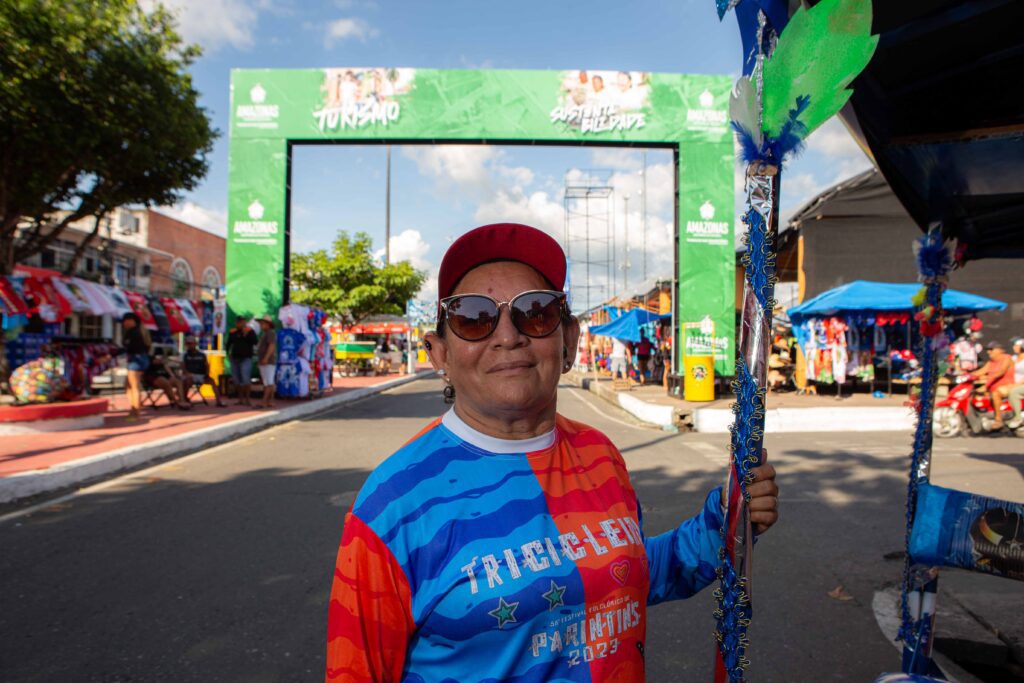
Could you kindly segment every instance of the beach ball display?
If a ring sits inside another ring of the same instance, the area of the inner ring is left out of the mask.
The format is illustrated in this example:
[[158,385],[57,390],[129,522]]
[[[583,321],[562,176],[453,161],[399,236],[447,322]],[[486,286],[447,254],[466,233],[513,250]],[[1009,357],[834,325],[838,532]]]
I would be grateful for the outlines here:
[[19,402],[32,403],[48,403],[58,400],[68,388],[59,361],[38,359],[27,363],[17,368],[10,376],[10,386],[15,397]]

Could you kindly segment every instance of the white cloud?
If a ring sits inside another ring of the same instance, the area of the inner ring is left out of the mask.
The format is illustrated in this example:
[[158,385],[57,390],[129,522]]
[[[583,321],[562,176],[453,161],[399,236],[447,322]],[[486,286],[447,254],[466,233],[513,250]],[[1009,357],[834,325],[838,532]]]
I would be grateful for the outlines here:
[[810,173],[799,173],[783,177],[783,183],[781,195],[783,202],[780,219],[783,226],[788,222],[790,217],[808,201],[828,187],[828,183],[823,182],[818,176]]
[[553,199],[547,192],[539,191],[527,193],[518,188],[503,188],[497,190],[491,198],[479,204],[474,214],[474,219],[481,224],[497,222],[519,222],[534,226],[547,232],[561,242],[564,225],[564,211],[560,200]]
[[852,136],[837,116],[830,119],[807,138],[806,147],[807,152],[816,152],[829,157],[855,157],[866,158],[864,154]]
[[[396,235],[391,235],[389,242],[390,246],[390,259],[393,264],[402,261],[409,261],[414,268],[428,271],[432,266],[431,262],[427,260],[426,255],[431,246],[423,240],[422,234],[418,230],[407,229]],[[374,252],[374,257],[383,263],[385,251],[382,247]]]
[[185,223],[222,237],[227,237],[227,211],[220,209],[210,209],[190,201],[186,201],[173,206],[156,207],[156,211]]
[[[427,278],[415,298],[430,301],[435,300],[437,295],[437,279],[438,267],[426,257],[431,247],[423,238],[421,233],[414,229],[407,229],[390,237],[390,259],[392,263],[407,261],[418,270],[423,270],[427,272]],[[383,264],[386,251],[382,248],[375,251],[373,255],[377,262]]]
[[337,42],[343,42],[350,39],[362,42],[379,35],[379,31],[371,26],[364,20],[353,17],[344,17],[332,21],[327,24],[325,32],[324,46],[330,50]]
[[506,156],[502,150],[488,145],[439,145],[435,146],[408,146],[403,148],[403,154],[415,162],[420,173],[434,180],[439,193],[448,195],[457,202],[466,199],[479,201],[491,196],[501,188],[521,189],[533,183],[534,175],[531,169],[520,166],[510,166],[502,163]]
[[620,147],[599,147],[592,150],[592,162],[596,167],[620,170],[639,170],[642,165],[642,151]]
[[[268,2],[253,3],[242,0],[163,0],[162,4],[170,10],[177,18],[179,31],[186,42],[199,44],[208,51],[214,51],[225,45],[241,50],[251,49],[255,42],[254,35],[260,10],[269,8]],[[155,0],[146,0],[142,6],[150,12],[156,5]]]

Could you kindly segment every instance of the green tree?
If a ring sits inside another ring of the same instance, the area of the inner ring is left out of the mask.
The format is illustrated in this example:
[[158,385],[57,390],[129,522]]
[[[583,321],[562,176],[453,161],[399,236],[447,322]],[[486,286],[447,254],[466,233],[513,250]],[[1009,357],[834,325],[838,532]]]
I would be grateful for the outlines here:
[[320,308],[330,315],[355,323],[373,315],[404,313],[406,302],[418,292],[425,280],[426,274],[413,268],[407,261],[378,266],[372,256],[372,240],[366,233],[360,232],[351,237],[346,231],[340,231],[330,250],[320,249],[307,254],[293,254],[291,258],[291,299],[295,302]]
[[1,0],[0,5],[0,274],[10,273],[14,264],[44,249],[73,221],[93,216],[92,240],[98,232],[102,217],[114,207],[128,203],[151,205],[171,204],[197,185],[208,169],[207,155],[216,136],[187,70],[199,53],[198,47],[182,43],[170,14],[160,6],[147,12],[133,0]]

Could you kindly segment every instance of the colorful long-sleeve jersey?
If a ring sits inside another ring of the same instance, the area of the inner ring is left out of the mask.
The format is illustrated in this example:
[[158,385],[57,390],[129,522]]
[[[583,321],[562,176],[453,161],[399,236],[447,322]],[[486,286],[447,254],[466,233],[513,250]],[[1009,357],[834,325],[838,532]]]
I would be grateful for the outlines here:
[[648,539],[643,532],[639,506],[620,453],[600,431],[558,416],[553,434],[526,442],[502,441],[474,432],[450,411],[383,463],[370,476],[345,519],[329,607],[326,681],[457,681],[643,681],[646,605],[693,595],[715,578],[722,520],[718,489],[710,493],[701,512],[670,532]]

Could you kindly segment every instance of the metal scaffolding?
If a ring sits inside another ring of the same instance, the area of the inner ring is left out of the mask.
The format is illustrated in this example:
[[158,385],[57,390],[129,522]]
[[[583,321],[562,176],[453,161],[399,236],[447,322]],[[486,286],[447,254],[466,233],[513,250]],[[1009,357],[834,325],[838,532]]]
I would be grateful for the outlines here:
[[612,170],[586,170],[566,176],[563,202],[564,210],[564,244],[570,267],[570,278],[574,312],[585,311],[611,298],[616,292],[614,189],[611,184]]

